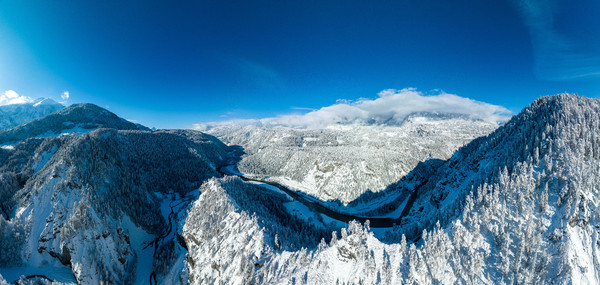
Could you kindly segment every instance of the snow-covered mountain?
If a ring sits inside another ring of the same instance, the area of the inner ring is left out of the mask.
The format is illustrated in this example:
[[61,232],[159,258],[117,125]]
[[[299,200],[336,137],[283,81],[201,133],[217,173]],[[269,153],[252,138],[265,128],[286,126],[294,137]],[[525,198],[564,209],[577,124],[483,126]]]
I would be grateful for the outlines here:
[[64,106],[51,99],[39,98],[30,103],[18,104],[13,104],[0,106],[0,130],[14,127],[44,116],[64,108]]
[[352,222],[346,224],[275,186],[218,174],[220,168],[231,162],[230,155],[236,152],[211,136],[192,131],[150,131],[101,129],[79,135],[30,138],[15,145],[12,149],[0,148],[0,198],[2,209],[0,221],[0,279],[15,280],[19,275],[40,274],[59,282],[97,283],[220,284],[510,284],[519,283],[600,284],[600,192],[600,100],[563,94],[539,99],[496,130],[461,147],[448,160],[430,159],[420,163],[406,175],[377,193],[367,192],[346,205],[320,201],[338,212],[374,219],[386,217],[397,223],[383,228]]
[[[195,237],[194,245],[190,246],[189,275],[197,283],[223,281],[227,283],[371,284],[432,283],[506,284],[521,283],[596,284],[600,282],[599,210],[600,194],[597,188],[600,176],[600,101],[566,94],[539,99],[497,130],[464,146],[446,161],[429,161],[382,193],[366,195],[349,208],[370,204],[376,206],[388,201],[379,214],[400,208],[403,216],[402,222],[388,230],[376,230],[354,223],[318,245],[299,250],[281,247],[274,231],[260,226],[261,215],[239,204],[235,194],[227,189],[231,181],[212,181],[202,187],[208,187],[191,209],[184,231],[187,240]],[[217,231],[205,226],[212,223],[221,225]],[[204,211],[219,213],[208,220]],[[197,236],[208,236],[213,243],[204,242]],[[218,257],[210,260],[211,253]]]
[[414,113],[403,119],[402,123],[389,125],[373,124],[333,124],[321,129],[303,129],[280,126],[275,127],[229,122],[212,125],[204,131],[216,136],[228,144],[243,146],[245,154],[237,166],[239,171],[249,176],[269,179],[287,185],[323,200],[339,200],[344,203],[349,203],[368,190],[377,192],[403,177],[421,161],[432,158],[447,159],[461,146],[480,136],[486,135],[498,127],[498,124],[453,114]]
[[104,109],[93,104],[85,103],[81,104],[75,104],[45,116],[9,129],[0,130],[0,144],[16,142],[32,137],[57,136],[62,134],[77,133],[85,133],[100,128],[110,128],[124,130],[150,130],[144,126],[127,121]]
[[[40,274],[58,282],[76,282],[82,284],[117,283],[145,283],[152,278],[161,280],[179,256],[182,248],[177,239],[177,222],[186,207],[198,194],[197,190],[206,179],[220,175],[216,169],[228,161],[229,148],[215,138],[195,131],[141,131],[139,127],[93,105],[86,104],[73,106],[15,129],[29,137],[10,148],[0,148],[0,204],[2,211],[0,222],[0,274],[10,281],[22,276]],[[46,128],[56,132],[72,125],[83,128],[102,127],[79,135],[36,137],[39,129]]]

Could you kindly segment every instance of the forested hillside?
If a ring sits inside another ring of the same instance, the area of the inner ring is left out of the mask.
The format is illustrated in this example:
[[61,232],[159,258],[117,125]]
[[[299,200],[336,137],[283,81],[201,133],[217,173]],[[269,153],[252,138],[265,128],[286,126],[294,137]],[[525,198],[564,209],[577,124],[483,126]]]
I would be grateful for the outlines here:
[[[0,149],[0,158],[3,162],[0,167],[2,217],[0,221],[0,268],[19,268],[23,271],[62,272],[69,269],[80,284],[117,283],[130,283],[136,280],[148,280],[150,272],[158,276],[161,267],[171,267],[173,260],[168,258],[166,266],[163,257],[177,255],[177,250],[174,246],[176,225],[180,210],[198,195],[196,191],[206,179],[220,175],[216,169],[229,161],[229,148],[213,137],[194,131],[150,131],[106,129],[98,129],[88,133],[77,135],[26,139],[10,149]],[[169,206],[179,211],[176,215],[169,214]],[[153,261],[153,251],[161,258]],[[97,121],[110,122],[110,117]],[[146,276],[135,276],[142,273]]]
[[479,120],[474,120],[461,115],[420,113],[413,114],[402,121],[392,124],[375,124],[371,125],[351,124],[336,124],[320,129],[302,129],[277,126],[273,127],[237,124],[235,122],[212,126],[207,131],[229,144],[243,146],[245,154],[237,166],[240,172],[250,176],[270,179],[312,195],[322,200],[339,200],[344,203],[349,203],[367,191],[377,192],[406,175],[420,162],[431,158],[446,159],[459,147],[475,138],[485,135],[497,128],[497,124]]
[[0,276],[13,282],[17,271],[47,274],[59,282],[75,282],[84,284],[113,283],[204,284],[503,284],[557,283],[600,284],[600,212],[599,206],[600,153],[600,100],[562,94],[539,99],[490,134],[467,143],[446,160],[428,159],[382,191],[364,193],[347,205],[320,201],[334,210],[371,218],[396,217],[398,224],[372,229],[369,223],[344,223],[273,185],[248,181],[239,177],[223,176],[219,171],[239,159],[237,149],[226,146],[215,137],[194,131],[153,131],[102,129],[76,135],[25,139],[11,148],[0,148],[0,195],[2,214],[0,220]]
[[[598,180],[600,176],[599,156],[600,104],[599,100],[564,94],[539,99],[489,136],[478,139],[463,147],[435,170],[433,176],[423,177],[421,183],[409,183],[408,179],[388,188],[388,192],[410,191],[418,194],[402,223],[386,233],[384,238],[376,238],[369,228],[354,224],[322,242],[317,248],[303,250],[277,249],[265,230],[254,229],[248,248],[255,249],[253,260],[260,265],[240,267],[244,274],[226,277],[241,276],[238,282],[296,283],[319,284],[441,283],[511,284],[516,283],[599,283],[599,211]],[[220,241],[216,248],[226,247],[230,241],[241,239],[249,233],[243,231]],[[216,272],[214,268],[201,273],[202,278],[215,278],[205,272]],[[247,223],[256,223],[249,213]],[[219,186],[212,183],[213,191],[219,192]],[[378,198],[387,200],[393,192]],[[233,253],[230,258],[239,258]],[[225,220],[219,223],[230,224]]]

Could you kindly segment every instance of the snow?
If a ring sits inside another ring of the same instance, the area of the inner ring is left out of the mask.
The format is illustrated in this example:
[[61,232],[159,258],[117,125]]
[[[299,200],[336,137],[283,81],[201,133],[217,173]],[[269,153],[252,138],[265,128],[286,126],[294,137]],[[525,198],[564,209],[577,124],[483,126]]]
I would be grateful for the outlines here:
[[[384,173],[365,160],[357,159],[356,163],[340,160],[325,161],[322,154],[317,161],[295,154],[289,157],[265,150],[264,165],[282,165],[283,173],[269,178],[303,191],[303,197],[340,212],[357,213],[375,209],[395,200],[400,206],[377,217],[397,217],[408,203],[408,196],[416,185],[426,185],[418,190],[412,209],[401,225],[392,229],[371,229],[353,223],[345,224],[318,213],[274,186],[257,182],[265,191],[248,185],[236,178],[212,179],[189,195],[147,193],[147,199],[155,199],[164,219],[172,218],[173,230],[164,239],[175,239],[180,232],[189,249],[188,254],[176,244],[174,264],[165,276],[157,276],[159,283],[174,284],[180,281],[195,284],[217,283],[244,284],[253,281],[266,284],[308,283],[313,284],[334,284],[338,281],[350,283],[379,284],[416,283],[425,284],[484,283],[551,283],[598,284],[600,280],[600,230],[598,177],[600,173],[598,142],[594,135],[600,127],[600,101],[566,97],[547,105],[543,98],[491,135],[470,143],[430,173],[425,169],[422,176],[410,176],[370,199],[350,208],[334,201],[322,201],[323,197],[337,197],[344,191],[330,192],[317,190],[324,181],[331,187],[354,183],[348,171],[377,176]],[[58,281],[74,282],[72,271],[45,252],[37,252],[43,242],[40,237],[63,225],[62,213],[69,218],[71,205],[82,198],[81,189],[61,188],[69,173],[60,170],[67,162],[51,158],[56,150],[37,153],[28,160],[36,178],[26,182],[27,199],[19,200],[16,217],[8,223],[23,223],[28,234],[23,255],[26,266],[0,269],[0,274],[11,282],[23,274],[43,274]],[[142,248],[156,238],[135,225],[129,216],[115,221],[84,204],[80,209],[89,210],[85,228],[68,240],[55,239],[45,245],[56,246],[63,241],[74,248],[72,255],[73,271],[82,283],[100,283],[104,277],[95,269],[108,268],[110,275],[125,268],[114,261],[120,249],[128,249],[129,243],[121,242],[115,230],[103,237],[105,227],[123,227],[128,235],[136,261],[136,284],[146,284],[152,269],[154,247]],[[450,131],[436,126],[420,129],[415,133],[369,132],[367,145],[383,151],[391,145],[380,137],[426,136],[421,142],[429,143],[428,132],[444,134]],[[288,215],[281,208],[241,202],[245,193],[259,193],[252,197],[267,197],[261,203],[282,202],[285,210],[299,218],[288,230],[286,220],[278,221],[270,211]],[[336,239],[302,248],[291,246],[332,234],[329,222],[340,228]],[[296,152],[298,134],[286,129],[286,139]],[[307,138],[320,138],[314,141],[305,140],[307,148],[325,138],[311,133]],[[430,120],[408,119],[408,124],[428,125]],[[287,245],[278,248],[274,238],[278,232]],[[308,166],[300,178],[292,176],[299,166]],[[429,147],[414,145],[404,150],[425,150]],[[319,152],[336,147],[319,145]],[[269,177],[270,173],[254,173],[260,177]],[[346,136],[347,143],[355,143],[352,136]],[[541,149],[540,158],[530,154]],[[224,170],[234,174],[235,168],[231,166]],[[340,141],[332,137],[323,144]],[[125,255],[132,261],[134,256],[130,252]],[[366,135],[359,132],[356,137],[362,139]],[[342,152],[340,158],[354,154]],[[409,239],[407,247],[400,237]],[[324,226],[312,231],[321,221]],[[352,126],[343,126],[349,130],[357,130]],[[544,135],[552,140],[537,139]],[[233,185],[242,191],[225,187]],[[268,141],[278,141],[268,136]]]
[[415,116],[410,117],[401,125],[396,126],[349,124],[345,125],[329,125],[325,128],[319,130],[256,126],[227,122],[213,126],[207,131],[231,145],[238,145],[244,148],[245,154],[237,165],[240,172],[252,177],[268,177],[282,184],[323,200],[339,200],[346,204],[354,200],[366,191],[379,192],[390,184],[398,181],[421,161],[431,158],[447,159],[459,147],[477,137],[488,134],[499,126],[491,123],[461,118]]
[[34,204],[16,217],[20,219],[22,214],[30,225],[32,225],[30,235],[25,253],[26,258],[32,266],[39,267],[43,266],[51,260],[57,262],[54,258],[50,257],[47,252],[39,253],[37,249],[39,244],[38,239],[45,228],[47,219],[53,210],[52,204],[44,202],[51,200],[57,183],[59,182],[59,179],[53,178],[45,188],[38,190],[38,198],[33,201]]
[[130,239],[132,248],[137,255],[136,280],[135,284],[148,284],[148,279],[152,271],[152,264],[154,251],[154,247],[150,246],[144,249],[147,243],[155,238],[155,236],[150,234],[135,225],[128,216],[124,215],[122,221],[122,225],[125,230],[129,232]]
[[285,192],[280,189],[279,188],[269,184],[255,181],[250,181],[247,183],[255,184],[265,188],[269,190],[286,196],[288,199],[292,200],[294,199]]
[[225,172],[233,175],[243,176],[244,174],[241,173],[235,169],[235,165],[229,165],[224,168],[224,170]]
[[[59,132],[54,132],[49,130],[44,133],[40,134],[41,135],[32,136],[32,138],[48,138],[55,137],[76,136],[90,133],[95,130],[97,129],[94,128],[88,129],[80,127],[81,126],[78,126],[63,130]],[[10,141],[3,143],[3,144],[2,148],[6,148],[4,146],[10,147],[15,145],[19,143],[19,141]]]
[[288,178],[290,177],[276,176],[267,176],[269,177],[265,177],[268,181],[272,181],[278,183],[296,191],[299,191],[308,195],[304,195],[308,198],[310,198],[310,195],[317,195],[318,193],[314,188],[309,185],[302,183],[298,182],[295,180]]
[[58,133],[50,131],[47,131],[46,133],[36,136],[36,138],[56,137],[65,136],[73,136],[85,134],[89,133],[95,130],[94,128],[83,128],[80,126],[76,126],[68,129],[62,130]]
[[0,268],[0,273],[8,282],[12,282],[18,280],[21,276],[38,275],[43,275],[57,282],[68,284],[77,284],[77,282],[70,267],[62,265],[57,265],[61,263],[59,263],[50,265],[37,267],[38,266],[9,267]]
[[37,160],[33,163],[32,167],[35,173],[39,172],[49,161],[57,150],[58,150],[58,146],[54,146],[52,149],[45,152],[41,154],[36,156]]
[[283,203],[288,212],[306,221],[307,222],[316,222],[316,214],[303,204],[300,202],[296,201],[292,201],[292,202]]
[[332,225],[334,229],[335,228],[337,229],[347,227],[348,225],[348,224],[343,222],[336,219],[334,219],[324,214],[320,213],[319,214],[319,215],[324,225]]
[[12,128],[17,126],[45,116],[49,114],[64,108],[64,106],[55,102],[50,99],[46,99],[40,98],[31,103],[6,105],[0,106],[0,130]]
[[167,196],[161,200],[160,207],[161,212],[163,217],[167,222],[171,211],[171,209],[170,205],[174,200],[172,196],[175,194],[167,194]]
[[7,280],[16,280],[22,275],[29,275],[42,274],[56,281],[68,283],[76,283],[73,273],[71,268],[62,264],[55,258],[50,256],[47,252],[39,253],[37,249],[39,245],[38,239],[47,225],[47,219],[53,211],[52,204],[46,202],[52,200],[54,195],[54,190],[60,179],[52,178],[47,185],[42,188],[37,190],[37,199],[33,199],[33,206],[19,208],[16,213],[15,220],[26,220],[31,227],[27,244],[25,248],[24,257],[27,262],[25,266],[21,267],[0,268],[0,274],[4,276]]
[[40,106],[41,105],[54,105],[58,104],[57,102],[49,98],[40,98],[35,101],[38,101],[34,103],[33,106],[36,107]]
[[[407,203],[410,197],[406,197],[401,204],[392,211],[385,214],[378,215],[374,215],[371,217],[382,218],[399,218]],[[379,206],[383,206],[383,200],[382,203],[378,205],[371,209],[375,209]],[[354,210],[357,214],[362,212],[360,211]]]
[[[55,101],[49,98],[39,98],[34,101],[33,106],[36,107],[42,105],[55,105],[59,104]],[[36,101],[38,102],[35,102]]]
[[[248,183],[258,185],[273,192],[284,195],[288,199],[292,201],[284,203],[285,208],[289,213],[298,217],[309,223],[316,224],[325,227],[329,224],[332,224],[336,227],[340,228],[346,226],[347,224],[338,220],[329,217],[323,214],[317,213],[313,211],[301,202],[295,200],[285,192],[278,188],[270,184],[253,181],[249,181]],[[319,222],[320,219],[323,223]]]

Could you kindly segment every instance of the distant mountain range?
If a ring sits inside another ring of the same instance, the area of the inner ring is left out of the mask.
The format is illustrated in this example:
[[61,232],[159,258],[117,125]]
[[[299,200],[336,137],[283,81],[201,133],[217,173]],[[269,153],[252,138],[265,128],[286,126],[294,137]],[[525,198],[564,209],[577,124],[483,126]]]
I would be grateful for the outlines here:
[[31,103],[6,105],[0,106],[0,130],[14,127],[44,116],[64,108],[64,106],[51,99],[40,98]]
[[[213,136],[190,130],[150,130],[120,118],[106,110],[91,104],[75,105],[15,127],[0,150],[0,284],[21,280],[25,284],[49,283],[188,284],[512,284],[519,283],[600,284],[600,209],[600,100],[566,94],[540,98],[504,124],[494,126],[465,118],[416,115],[398,127],[344,125],[321,130],[251,127],[223,128],[219,136],[233,145],[228,146]],[[395,178],[378,178],[385,185],[376,191],[361,190],[348,194],[316,188],[312,192],[302,188],[328,184],[341,187],[379,175],[407,159],[395,160],[387,156],[405,156],[414,151],[418,153]],[[289,180],[266,177],[279,168],[299,177],[335,176],[339,168],[351,174],[294,189]],[[341,215],[390,220],[390,226],[371,228],[369,223],[342,222]],[[237,170],[254,170],[249,177],[230,176]],[[268,184],[250,180],[270,179]],[[313,170],[303,173],[303,166]]]

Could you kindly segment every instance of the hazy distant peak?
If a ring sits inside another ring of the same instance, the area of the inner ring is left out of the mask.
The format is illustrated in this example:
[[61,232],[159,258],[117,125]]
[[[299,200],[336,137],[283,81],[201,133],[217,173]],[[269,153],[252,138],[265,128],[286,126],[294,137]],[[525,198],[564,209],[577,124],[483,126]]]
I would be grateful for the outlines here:
[[39,99],[35,99],[31,104],[35,107],[43,105],[63,105],[57,102],[52,99],[48,98],[37,98]]
[[28,102],[19,102],[0,106],[0,130],[17,126],[45,116],[65,107],[51,99],[45,98],[39,98]]

